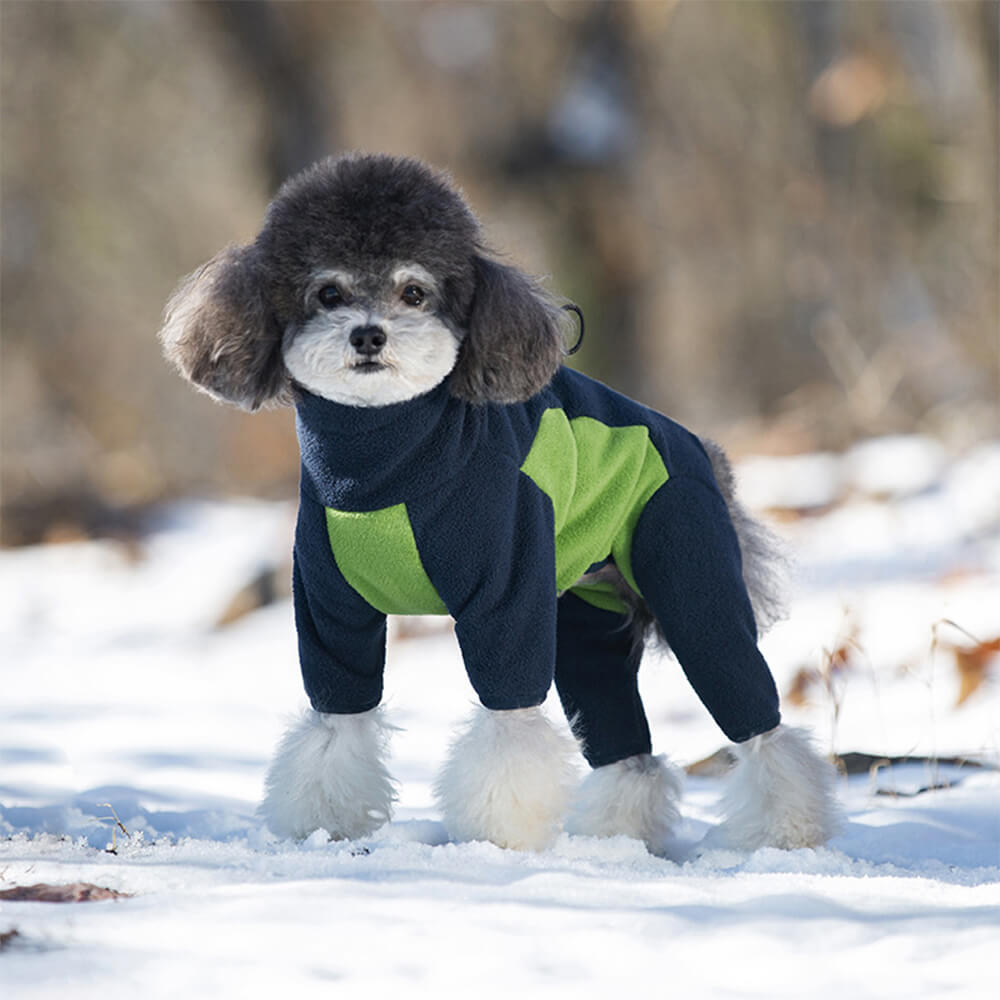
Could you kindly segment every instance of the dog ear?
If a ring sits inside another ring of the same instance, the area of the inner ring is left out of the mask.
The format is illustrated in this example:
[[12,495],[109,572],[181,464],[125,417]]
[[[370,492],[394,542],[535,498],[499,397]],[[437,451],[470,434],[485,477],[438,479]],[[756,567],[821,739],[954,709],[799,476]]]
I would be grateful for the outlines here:
[[549,383],[561,364],[565,351],[564,330],[567,315],[534,280],[516,269],[477,255],[473,260],[475,286],[465,338],[462,343],[456,365],[450,377],[452,394],[471,403],[511,403],[524,401],[538,393]]
[[266,404],[288,403],[290,396],[290,382],[281,357],[282,332],[267,299],[255,251],[252,246],[228,247],[180,283],[167,304],[160,338],[166,357],[174,363],[184,377],[218,401],[231,403],[252,411]]

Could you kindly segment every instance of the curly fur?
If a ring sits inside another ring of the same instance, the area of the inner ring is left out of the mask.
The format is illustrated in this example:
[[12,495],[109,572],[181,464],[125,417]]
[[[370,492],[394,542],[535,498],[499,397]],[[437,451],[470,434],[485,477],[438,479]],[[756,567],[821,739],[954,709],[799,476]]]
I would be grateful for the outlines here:
[[553,726],[539,707],[495,712],[477,706],[465,729],[455,738],[435,786],[435,795],[450,837],[460,841],[488,840],[502,847],[524,850],[539,850],[551,844],[560,829],[577,773],[573,762],[577,752],[576,743]]
[[290,402],[290,381],[281,361],[282,332],[263,293],[262,272],[257,253],[249,247],[228,247],[182,281],[168,302],[160,337],[165,354],[186,379],[218,401],[231,403],[252,411],[264,405]]
[[721,446],[709,439],[701,439],[711,462],[715,477],[725,501],[740,544],[743,577],[752,605],[758,629],[763,634],[787,614],[785,589],[788,569],[788,559],[781,541],[775,533],[749,514],[738,498],[735,477],[730,461]]
[[738,762],[729,778],[723,800],[724,822],[705,839],[706,846],[752,850],[767,846],[788,849],[819,846],[836,834],[843,821],[835,793],[836,771],[832,764],[818,754],[804,730],[782,725],[735,748]]
[[333,715],[307,710],[283,736],[267,774],[265,795],[260,811],[271,831],[281,837],[304,838],[320,828],[326,830],[332,839],[352,839],[372,833],[390,819],[396,795],[395,784],[385,765],[392,728],[385,722],[381,708],[356,715]]
[[268,209],[264,224],[253,245],[228,248],[182,282],[169,301],[160,337],[167,355],[185,377],[214,398],[249,409],[291,402],[292,380],[282,358],[282,348],[314,318],[308,291],[318,270],[348,267],[359,274],[358,295],[371,300],[400,263],[414,263],[431,275],[440,291],[436,315],[461,343],[450,383],[454,394],[472,403],[511,403],[531,398],[551,380],[565,354],[566,315],[536,281],[518,270],[490,259],[477,220],[449,178],[416,160],[378,155],[350,155],[324,160],[286,182]]
[[584,779],[574,794],[566,824],[566,831],[571,834],[599,837],[626,836],[642,840],[652,853],[661,853],[667,839],[680,821],[678,803],[682,788],[681,774],[662,755],[640,754],[593,770]]
[[475,291],[468,326],[451,383],[454,395],[474,403],[487,401],[511,403],[528,399],[544,388],[560,365],[565,351],[564,330],[568,323],[567,315],[538,284],[514,268],[478,256],[474,258]]

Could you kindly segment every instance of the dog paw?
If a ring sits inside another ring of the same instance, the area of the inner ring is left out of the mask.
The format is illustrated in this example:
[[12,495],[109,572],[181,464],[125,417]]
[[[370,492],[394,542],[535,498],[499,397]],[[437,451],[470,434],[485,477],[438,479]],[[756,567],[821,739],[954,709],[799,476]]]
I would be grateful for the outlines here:
[[574,794],[565,830],[571,834],[599,837],[626,836],[641,840],[652,853],[662,853],[664,847],[680,820],[678,805],[682,786],[680,774],[663,756],[640,754],[593,770],[584,779]]
[[540,850],[550,845],[560,831],[576,772],[573,762],[577,749],[571,738],[557,730],[538,708],[497,711],[477,708],[473,718],[452,744],[449,754],[436,783],[435,793],[448,834],[457,841],[487,840],[501,847],[522,850]]
[[266,794],[259,810],[271,831],[279,836],[301,839],[320,829],[327,831],[331,839],[353,839],[370,834],[389,820],[396,795],[394,783],[385,764],[392,727],[385,723],[380,708],[355,715],[336,715],[307,711],[284,735],[271,764],[266,780]]
[[836,796],[836,771],[832,764],[816,752],[806,731],[780,726],[737,747],[738,764],[729,777],[723,800],[724,821],[701,841],[704,847],[752,850],[766,846],[788,849],[821,846],[836,834],[842,823],[842,815]]

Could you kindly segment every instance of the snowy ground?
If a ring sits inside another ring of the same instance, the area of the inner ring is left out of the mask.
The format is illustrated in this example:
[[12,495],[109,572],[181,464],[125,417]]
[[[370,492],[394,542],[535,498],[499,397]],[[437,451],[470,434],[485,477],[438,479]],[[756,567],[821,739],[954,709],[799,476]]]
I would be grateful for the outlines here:
[[[268,756],[288,717],[302,705],[289,605],[283,601],[219,630],[213,625],[240,584],[288,547],[293,511],[273,504],[184,505],[168,510],[139,555],[106,541],[0,552],[0,887],[87,881],[129,893],[131,898],[76,904],[0,901],[0,988],[4,998],[352,996],[382,987],[432,995],[608,996],[612,989],[682,997],[997,997],[1000,993],[996,952],[1000,925],[1000,658],[980,657],[986,680],[957,708],[960,679],[956,651],[1000,636],[1000,443],[954,459],[922,439],[874,441],[845,455],[746,461],[739,471],[751,505],[798,512],[778,525],[799,559],[792,616],[763,642],[783,693],[799,689],[805,698],[786,702],[786,720],[811,726],[826,749],[932,759],[846,778],[840,786],[849,824],[829,846],[818,851],[697,852],[697,842],[715,820],[721,778],[689,777],[677,857],[652,858],[638,842],[565,837],[541,855],[506,852],[485,844],[448,844],[433,807],[430,786],[453,726],[467,714],[471,696],[451,633],[442,624],[392,640],[387,686],[401,799],[394,823],[363,843],[276,842],[254,816]],[[662,658],[644,666],[645,697],[659,750],[684,764],[718,750],[723,740],[671,661]],[[987,768],[934,763],[945,757],[973,758]]]

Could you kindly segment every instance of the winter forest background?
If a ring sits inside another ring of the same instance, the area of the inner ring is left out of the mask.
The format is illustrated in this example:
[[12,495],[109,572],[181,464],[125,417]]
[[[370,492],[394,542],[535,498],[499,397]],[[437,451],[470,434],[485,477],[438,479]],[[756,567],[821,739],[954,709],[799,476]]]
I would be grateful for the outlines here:
[[[231,2],[0,0],[0,994],[6,999],[375,995],[606,997],[613,992],[719,998],[994,997],[1000,902],[1000,7],[997,0],[518,0],[507,2]],[[176,282],[227,243],[251,240],[280,181],[315,159],[352,148],[416,155],[449,170],[471,199],[495,247],[584,308],[588,339],[571,363],[723,443],[734,456],[744,501],[773,524],[793,554],[790,617],[762,639],[790,724],[808,726],[840,767],[845,830],[820,850],[736,852],[706,849],[729,760],[720,734],[669,656],[649,654],[639,675],[657,749],[687,771],[677,839],[653,855],[638,841],[567,837],[537,855],[448,842],[431,794],[435,772],[472,698],[447,620],[392,620],[386,683],[400,798],[393,822],[362,842],[278,841],[255,814],[271,749],[302,700],[287,584],[299,460],[290,411],[245,414],[212,404],[167,368],[155,339],[164,303]]]
[[164,300],[178,280],[225,244],[253,238],[268,200],[286,175],[329,153],[358,148],[421,156],[450,170],[469,195],[497,248],[584,307],[590,333],[579,366],[742,452],[841,448],[867,435],[920,430],[961,446],[996,431],[1000,393],[997,196],[997,3],[821,0],[689,2],[313,3],[3,2],[3,153],[3,542],[10,544],[118,528],[145,505],[188,492],[292,496],[298,469],[289,413],[247,417],[195,397],[160,360],[155,334]]

